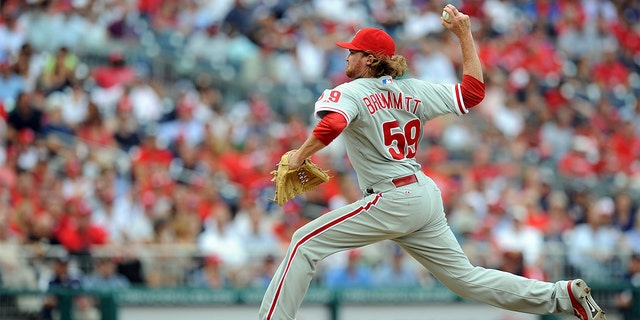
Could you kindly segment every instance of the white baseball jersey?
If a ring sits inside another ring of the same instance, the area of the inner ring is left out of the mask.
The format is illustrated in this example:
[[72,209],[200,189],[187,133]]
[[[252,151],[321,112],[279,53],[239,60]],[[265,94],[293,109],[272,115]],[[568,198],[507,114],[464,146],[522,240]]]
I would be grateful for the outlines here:
[[[575,296],[570,292],[571,282],[559,281],[552,283],[526,278],[502,271],[472,266],[447,223],[440,190],[434,181],[419,170],[420,166],[415,160],[416,150],[422,136],[422,128],[425,122],[438,116],[452,113],[460,115],[468,113],[461,100],[460,85],[439,85],[411,79],[401,80],[384,77],[375,79],[361,78],[325,91],[315,105],[315,115],[320,118],[329,111],[341,114],[349,124],[341,134],[346,140],[348,154],[365,196],[351,203],[325,213],[301,227],[292,235],[291,242],[265,293],[258,313],[261,320],[294,320],[316,270],[317,262],[336,252],[364,246],[384,240],[392,240],[432,273],[441,283],[463,298],[470,298],[500,308],[536,314],[573,313]],[[414,175],[415,182],[396,186],[391,179]]]
[[422,129],[425,122],[445,114],[454,113],[460,115],[468,113],[461,96],[460,84],[453,85],[428,83],[417,79],[394,79],[388,75],[378,78],[361,78],[340,85],[333,89],[326,89],[315,104],[315,116],[320,119],[328,112],[337,112],[345,118],[347,125],[342,134],[347,146],[347,153],[358,178],[360,188],[364,190],[383,180],[409,175],[418,171],[420,167],[415,158],[423,133]]

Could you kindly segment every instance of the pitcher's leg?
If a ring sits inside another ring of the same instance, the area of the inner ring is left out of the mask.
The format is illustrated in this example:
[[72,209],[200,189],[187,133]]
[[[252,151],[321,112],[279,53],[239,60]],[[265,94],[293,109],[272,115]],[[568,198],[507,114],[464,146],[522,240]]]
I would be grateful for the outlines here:
[[396,242],[425,267],[442,283],[459,296],[476,300],[490,305],[509,310],[535,314],[571,313],[573,309],[567,289],[567,281],[552,283],[530,279],[502,271],[473,266],[465,255],[456,239],[443,218],[441,223],[426,230],[422,230],[406,237],[396,239]]
[[286,254],[267,289],[259,311],[259,320],[281,320],[294,319],[306,293],[311,280],[315,273],[318,261],[336,252],[359,247],[384,239],[385,235],[381,232],[369,228],[372,219],[370,214],[367,210],[380,198],[370,197],[369,202],[360,201],[342,208],[329,212],[310,222],[295,232]]

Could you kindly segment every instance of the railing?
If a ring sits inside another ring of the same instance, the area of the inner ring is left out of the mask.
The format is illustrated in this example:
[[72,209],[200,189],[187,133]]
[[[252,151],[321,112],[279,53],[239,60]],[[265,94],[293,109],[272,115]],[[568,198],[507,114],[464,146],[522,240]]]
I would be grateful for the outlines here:
[[[43,300],[54,295],[57,299],[57,318],[63,320],[78,320],[85,319],[82,315],[86,307],[82,299],[91,299],[95,304],[98,316],[92,318],[103,320],[118,320],[121,309],[144,306],[150,308],[159,307],[194,308],[206,306],[212,308],[234,306],[249,308],[248,313],[256,313],[264,291],[259,289],[188,289],[184,288],[160,289],[136,288],[119,291],[55,290],[42,291],[34,290],[0,289],[0,318],[9,320],[40,318],[40,313],[20,313],[11,303],[19,299],[34,298]],[[467,304],[475,304],[470,300],[462,300],[441,285],[428,288],[386,288],[331,290],[311,287],[304,299],[303,306],[315,305],[327,308],[330,320],[341,320],[341,309],[353,305],[395,308],[412,305]],[[640,288],[632,286],[628,283],[592,283],[594,297],[607,312],[611,319],[621,319],[620,313],[612,301],[623,290],[629,290],[633,297],[632,308],[630,312],[631,319],[640,319]],[[562,315],[539,316],[541,320],[565,319]]]
[[[238,288],[226,287],[221,289],[189,287],[189,283],[185,281],[187,272],[193,268],[193,264],[183,262],[200,258],[200,254],[194,245],[170,245],[148,246],[129,247],[127,254],[141,261],[143,269],[149,270],[155,266],[160,277],[176,276],[176,271],[184,276],[171,287],[154,288],[143,284],[127,289],[115,291],[51,289],[41,285],[37,286],[19,285],[7,286],[7,277],[14,277],[9,273],[4,273],[0,262],[0,273],[4,278],[5,287],[0,285],[0,319],[25,319],[38,318],[47,302],[54,296],[57,301],[56,312],[60,319],[81,319],[75,316],[78,312],[93,308],[101,320],[117,320],[120,312],[124,308],[140,306],[206,306],[210,307],[223,306],[243,306],[256,309],[265,290],[261,288]],[[388,288],[329,290],[314,283],[305,297],[305,305],[317,305],[326,307],[331,320],[337,320],[343,308],[350,305],[388,305],[392,308],[402,304],[425,305],[440,303],[455,303],[466,302],[435,281],[432,285],[407,288]],[[618,277],[591,279],[589,283],[596,299],[609,314],[619,313],[615,301],[624,290],[632,299],[631,309],[632,319],[640,319],[640,288],[636,287]],[[557,252],[548,249],[545,267],[552,280],[575,278],[575,270],[567,266],[564,253],[559,248]],[[57,247],[49,248],[44,255],[40,254],[41,250],[33,247],[21,247],[17,261],[23,263],[16,266],[23,271],[46,261],[56,256]],[[80,269],[91,269],[92,265],[82,265],[82,263],[92,263],[93,259],[117,256],[123,254],[122,247],[104,246],[95,248],[90,259],[82,259],[72,260],[74,266]],[[546,316],[541,319],[560,319],[554,316]],[[621,254],[617,260],[624,261],[627,257]]]

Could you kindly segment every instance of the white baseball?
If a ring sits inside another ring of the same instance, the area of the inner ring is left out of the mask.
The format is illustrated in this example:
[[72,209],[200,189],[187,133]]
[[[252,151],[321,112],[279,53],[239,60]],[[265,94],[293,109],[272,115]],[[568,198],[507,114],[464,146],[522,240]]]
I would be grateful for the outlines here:
[[450,19],[450,14],[449,16],[448,12],[444,11],[442,13],[442,17],[445,21],[449,21]]

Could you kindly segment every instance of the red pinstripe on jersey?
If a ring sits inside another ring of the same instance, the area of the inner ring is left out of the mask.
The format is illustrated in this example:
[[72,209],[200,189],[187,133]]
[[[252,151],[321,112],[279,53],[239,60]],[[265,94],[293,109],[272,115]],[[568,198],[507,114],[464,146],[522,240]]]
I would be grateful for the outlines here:
[[320,226],[302,238],[294,245],[289,258],[286,263],[286,266],[280,279],[270,307],[266,319],[271,320],[281,293],[284,281],[291,266],[293,260],[298,252],[298,250],[302,245],[320,234],[341,223],[355,216],[361,212],[367,210],[378,202],[382,197],[382,193],[378,193],[373,199],[364,205],[360,206],[345,214]]
[[460,114],[465,114],[469,111],[465,108],[464,104],[464,101],[462,95],[461,85],[457,83],[454,87],[454,88],[456,103],[460,112]]

